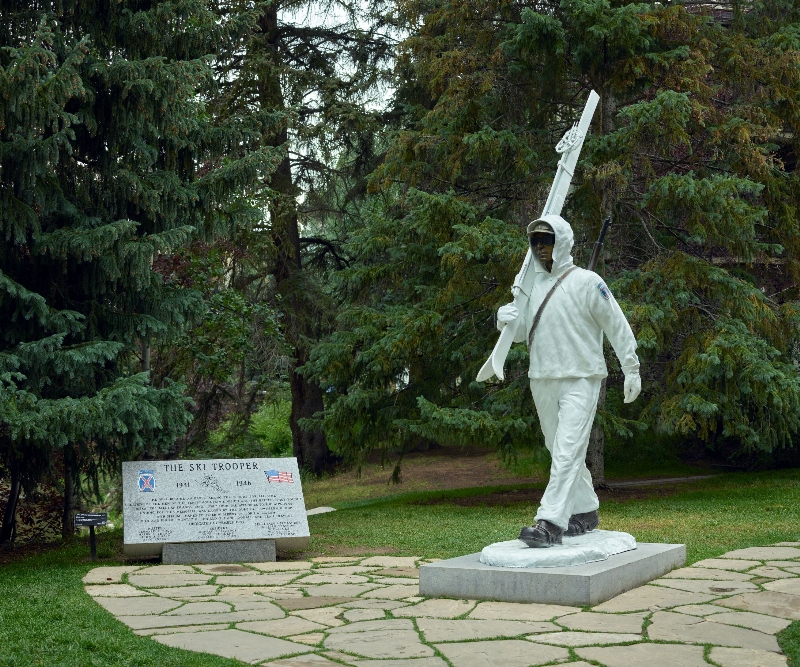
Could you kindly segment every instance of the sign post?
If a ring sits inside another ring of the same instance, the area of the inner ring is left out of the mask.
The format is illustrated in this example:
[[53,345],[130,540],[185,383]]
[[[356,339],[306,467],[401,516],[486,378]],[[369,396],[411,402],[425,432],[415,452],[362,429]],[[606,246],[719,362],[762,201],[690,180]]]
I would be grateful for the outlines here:
[[107,524],[107,513],[79,513],[75,515],[75,527],[84,527],[88,526],[90,531],[90,545],[92,561],[97,561],[97,556],[95,530],[95,526],[103,526]]

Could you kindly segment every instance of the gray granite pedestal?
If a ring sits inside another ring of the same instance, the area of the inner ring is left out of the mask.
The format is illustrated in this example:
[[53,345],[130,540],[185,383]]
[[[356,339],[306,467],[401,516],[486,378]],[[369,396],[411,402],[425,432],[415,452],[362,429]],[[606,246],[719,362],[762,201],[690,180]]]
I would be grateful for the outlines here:
[[675,544],[639,543],[636,549],[611,556],[606,560],[567,567],[529,568],[512,568],[491,566],[480,563],[478,553],[420,566],[419,593],[423,596],[493,600],[509,602],[540,603],[580,606],[595,605],[651,581],[684,564],[686,559],[685,545]]
[[162,564],[216,564],[250,562],[267,562],[276,560],[276,549],[274,540],[239,540],[231,541],[191,542],[183,543],[167,543],[163,545],[162,554]]

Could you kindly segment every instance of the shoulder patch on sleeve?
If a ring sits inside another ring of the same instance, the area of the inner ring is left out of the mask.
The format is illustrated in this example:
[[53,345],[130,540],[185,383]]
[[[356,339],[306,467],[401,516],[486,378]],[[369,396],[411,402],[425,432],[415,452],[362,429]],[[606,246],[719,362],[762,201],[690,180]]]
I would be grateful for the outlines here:
[[604,282],[601,282],[597,284],[597,288],[598,288],[601,294],[604,299],[609,300],[610,298],[610,292]]

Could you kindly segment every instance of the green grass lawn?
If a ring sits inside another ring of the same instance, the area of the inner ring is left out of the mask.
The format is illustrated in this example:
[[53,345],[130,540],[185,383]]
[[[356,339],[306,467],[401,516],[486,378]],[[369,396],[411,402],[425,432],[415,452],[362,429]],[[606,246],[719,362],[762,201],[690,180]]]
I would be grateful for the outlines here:
[[[173,649],[134,634],[85,595],[80,579],[94,565],[88,561],[88,546],[83,539],[74,544],[0,567],[0,667],[103,667],[107,666],[212,667],[242,665],[235,661]],[[793,470],[751,474],[732,474],[680,486],[675,494],[665,496],[654,490],[652,496],[622,502],[611,500],[601,507],[602,528],[631,531],[640,541],[678,542],[686,544],[689,563],[736,548],[800,539],[800,471]],[[520,526],[531,523],[534,509],[527,503],[490,504],[486,488],[409,494],[388,500],[360,503],[334,513],[310,516],[311,550],[317,553],[388,551],[394,554],[444,558],[476,552],[488,543],[515,538]],[[101,536],[99,565],[119,564],[120,530]],[[800,621],[781,633],[780,640],[793,665],[800,666]]]
[[[685,543],[689,563],[737,548],[800,539],[800,471],[788,470],[751,474],[729,474],[705,480],[677,485],[674,495],[661,496],[654,489],[651,497],[626,501],[606,500],[601,507],[601,528],[631,532],[639,541]],[[509,503],[501,506],[481,503],[492,491],[509,487],[497,487],[408,494],[380,501],[353,503],[347,509],[309,517],[313,550],[332,551],[342,547],[391,547],[399,554],[446,558],[476,552],[489,543],[516,538],[521,526],[532,524],[535,508],[529,503]],[[468,499],[473,504],[466,506],[454,504]]]

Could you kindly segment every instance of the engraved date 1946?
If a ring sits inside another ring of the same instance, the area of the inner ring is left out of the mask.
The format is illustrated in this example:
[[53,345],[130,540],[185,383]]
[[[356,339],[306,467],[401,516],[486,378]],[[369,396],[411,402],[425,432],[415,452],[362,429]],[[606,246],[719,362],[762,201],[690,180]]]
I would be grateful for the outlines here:
[[236,482],[236,486],[239,487],[246,486],[250,486],[252,485],[250,481],[244,480],[237,480]]

